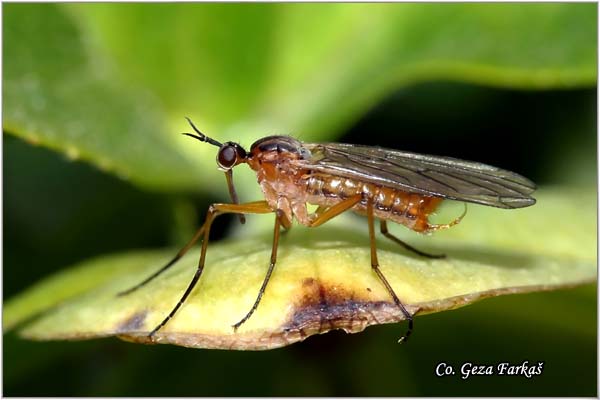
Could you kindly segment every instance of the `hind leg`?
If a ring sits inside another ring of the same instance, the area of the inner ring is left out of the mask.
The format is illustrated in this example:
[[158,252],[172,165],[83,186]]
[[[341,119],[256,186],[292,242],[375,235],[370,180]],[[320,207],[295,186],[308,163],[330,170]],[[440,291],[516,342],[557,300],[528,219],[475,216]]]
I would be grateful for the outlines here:
[[415,253],[423,257],[438,259],[440,258],[444,258],[447,256],[444,254],[433,254],[427,253],[417,249],[410,245],[402,241],[388,231],[387,225],[387,221],[383,220],[380,220],[380,231],[383,235],[391,240],[396,243],[402,246],[406,249]]

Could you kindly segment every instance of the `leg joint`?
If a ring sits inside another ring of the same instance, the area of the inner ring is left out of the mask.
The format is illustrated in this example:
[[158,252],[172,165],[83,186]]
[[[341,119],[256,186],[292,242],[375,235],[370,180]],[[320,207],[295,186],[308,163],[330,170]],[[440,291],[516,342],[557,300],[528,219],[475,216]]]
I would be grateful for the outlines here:
[[208,214],[216,214],[218,212],[220,203],[214,203],[210,205],[208,209]]
[[387,222],[383,220],[380,220],[380,231],[383,235],[388,236],[389,234],[388,228],[387,226]]

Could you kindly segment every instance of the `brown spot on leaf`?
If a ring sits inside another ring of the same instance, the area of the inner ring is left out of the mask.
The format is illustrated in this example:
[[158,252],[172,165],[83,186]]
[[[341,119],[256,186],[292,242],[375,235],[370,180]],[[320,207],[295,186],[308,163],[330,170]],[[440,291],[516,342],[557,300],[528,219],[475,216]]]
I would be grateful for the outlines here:
[[143,328],[145,320],[148,312],[144,310],[135,314],[128,318],[117,327],[116,330],[119,333],[125,333],[138,331]]
[[302,282],[302,294],[289,321],[283,328],[284,335],[291,337],[296,337],[300,340],[315,333],[322,333],[336,329],[342,329],[347,332],[356,332],[361,331],[369,325],[375,323],[396,321],[401,319],[392,315],[390,308],[395,309],[394,303],[384,301],[370,301],[340,286],[324,283],[312,278],[305,278]]
[[310,287],[314,285],[315,283],[315,279],[311,277],[303,279],[302,284],[303,287]]

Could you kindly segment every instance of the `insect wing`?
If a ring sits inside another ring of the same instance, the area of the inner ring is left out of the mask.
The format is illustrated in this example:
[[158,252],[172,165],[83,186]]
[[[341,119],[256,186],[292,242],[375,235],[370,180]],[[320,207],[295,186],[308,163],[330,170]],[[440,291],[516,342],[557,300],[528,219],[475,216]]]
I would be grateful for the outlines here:
[[465,161],[448,157],[431,156],[374,147],[337,143],[315,144],[305,143],[304,147],[310,151],[312,155],[302,166],[316,172],[356,179],[404,191],[503,208],[519,208],[535,204],[535,199],[528,195],[536,189],[533,182],[515,173],[480,163]]

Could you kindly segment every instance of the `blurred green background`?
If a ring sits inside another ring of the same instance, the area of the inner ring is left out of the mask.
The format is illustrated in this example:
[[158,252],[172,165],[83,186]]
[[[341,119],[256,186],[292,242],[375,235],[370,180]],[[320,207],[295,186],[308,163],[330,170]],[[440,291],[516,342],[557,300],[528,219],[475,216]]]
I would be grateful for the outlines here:
[[[235,140],[248,147],[257,138],[272,134],[292,134],[306,141],[333,141],[368,144],[474,160],[517,171],[541,185],[564,185],[585,190],[596,186],[596,36],[597,6],[593,4],[8,4],[3,7],[4,300],[10,298],[38,280],[73,263],[111,252],[181,245],[202,220],[208,203],[227,200],[226,185],[214,165],[214,148],[193,145],[176,133],[187,130],[183,116],[190,116],[202,130],[220,140]],[[361,334],[328,333],[286,348],[264,352],[235,352],[138,345],[109,339],[80,342],[28,342],[9,331],[3,338],[4,394],[8,396],[214,396],[238,395],[401,396],[595,396],[597,392],[596,286],[495,298],[455,311],[417,317],[417,332],[407,345],[395,345],[402,328],[396,325],[371,327]],[[475,377],[465,381],[457,377],[435,377],[434,366],[443,361],[458,367],[463,363],[489,364],[545,361],[544,374],[538,377]],[[248,170],[236,176],[241,197],[247,201],[261,197]],[[225,236],[236,220],[226,217],[216,226],[215,238]]]

